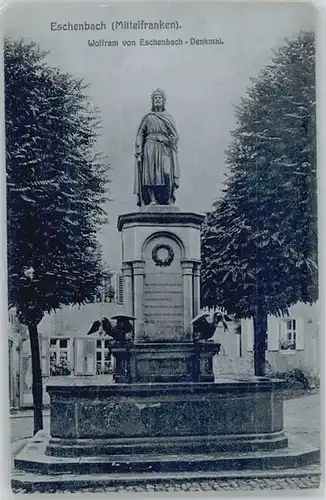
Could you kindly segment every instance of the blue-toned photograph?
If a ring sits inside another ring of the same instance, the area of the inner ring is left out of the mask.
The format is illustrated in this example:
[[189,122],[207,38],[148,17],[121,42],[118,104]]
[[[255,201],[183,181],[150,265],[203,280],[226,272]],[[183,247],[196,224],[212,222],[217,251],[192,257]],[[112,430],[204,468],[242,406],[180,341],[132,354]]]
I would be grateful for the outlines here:
[[4,11],[5,36],[3,41],[7,210],[9,403],[11,462],[10,484],[14,494],[41,493],[159,492],[234,492],[317,492],[321,487],[321,434],[320,367],[323,362],[318,277],[316,87],[316,22],[319,11],[309,3],[165,2],[101,4],[83,2],[79,4],[13,4]]

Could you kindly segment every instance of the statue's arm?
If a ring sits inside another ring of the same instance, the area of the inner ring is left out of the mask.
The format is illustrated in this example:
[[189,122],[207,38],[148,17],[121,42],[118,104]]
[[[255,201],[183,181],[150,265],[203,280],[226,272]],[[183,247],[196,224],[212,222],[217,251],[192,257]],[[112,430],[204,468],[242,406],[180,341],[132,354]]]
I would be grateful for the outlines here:
[[179,138],[177,128],[173,118],[171,116],[172,126],[172,133],[174,146],[177,148],[179,140]]
[[142,154],[144,142],[145,142],[147,133],[147,121],[146,116],[142,121],[139,127],[136,138],[135,148],[135,152],[136,156],[138,156]]

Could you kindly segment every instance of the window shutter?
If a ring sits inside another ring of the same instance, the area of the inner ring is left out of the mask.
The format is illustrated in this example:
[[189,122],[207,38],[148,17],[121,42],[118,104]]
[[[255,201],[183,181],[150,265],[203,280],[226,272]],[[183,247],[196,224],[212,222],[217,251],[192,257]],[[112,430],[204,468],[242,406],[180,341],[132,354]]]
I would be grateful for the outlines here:
[[280,330],[282,322],[283,321],[279,318],[275,316],[268,316],[267,331],[268,347],[268,351],[279,351],[279,346]]
[[304,319],[302,318],[297,318],[296,321],[296,350],[304,350]]
[[284,317],[279,320],[279,349],[280,347],[280,343],[285,341],[286,339],[286,320]]
[[243,319],[241,325],[243,338],[246,346],[247,346],[247,351],[253,351],[254,341],[254,330],[253,321],[252,317],[247,319]]
[[95,375],[96,373],[96,344],[95,344],[97,339],[93,338],[94,339],[84,339],[84,346],[85,368],[85,375]]
[[72,372],[73,374],[74,360],[74,349],[73,338],[69,338],[68,341],[68,362],[72,368]]
[[47,338],[40,338],[41,361],[41,365],[42,377],[48,377],[49,375],[48,370],[49,372],[49,365],[48,361],[49,357],[49,339]]
[[84,338],[80,338],[76,337],[74,340],[74,375],[83,375],[85,374],[85,370],[84,368],[85,364],[84,353]]

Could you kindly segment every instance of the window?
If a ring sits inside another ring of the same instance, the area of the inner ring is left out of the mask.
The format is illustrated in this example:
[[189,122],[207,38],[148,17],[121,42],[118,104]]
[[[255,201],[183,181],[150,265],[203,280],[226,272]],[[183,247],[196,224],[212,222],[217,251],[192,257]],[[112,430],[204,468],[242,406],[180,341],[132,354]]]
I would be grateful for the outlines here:
[[68,339],[58,338],[50,338],[50,376],[60,376],[71,375],[72,371],[69,356],[69,346]]
[[296,350],[297,338],[297,319],[287,319],[283,321],[281,330],[280,339],[280,350]]
[[96,342],[96,375],[108,374],[112,374],[112,367],[111,356],[110,341],[103,339],[97,339]]

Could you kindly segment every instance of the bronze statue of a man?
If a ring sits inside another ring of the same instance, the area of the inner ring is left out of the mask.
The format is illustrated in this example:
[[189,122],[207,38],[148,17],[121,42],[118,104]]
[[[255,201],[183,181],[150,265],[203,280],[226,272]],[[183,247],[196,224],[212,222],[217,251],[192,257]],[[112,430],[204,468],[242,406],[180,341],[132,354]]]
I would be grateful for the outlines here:
[[168,205],[175,203],[175,191],[179,186],[178,143],[178,134],[173,119],[165,110],[166,96],[162,90],[158,89],[153,92],[151,97],[152,103],[152,110],[142,120],[137,133],[136,142],[136,149],[135,184],[134,193],[137,194],[137,206],[153,204]]

